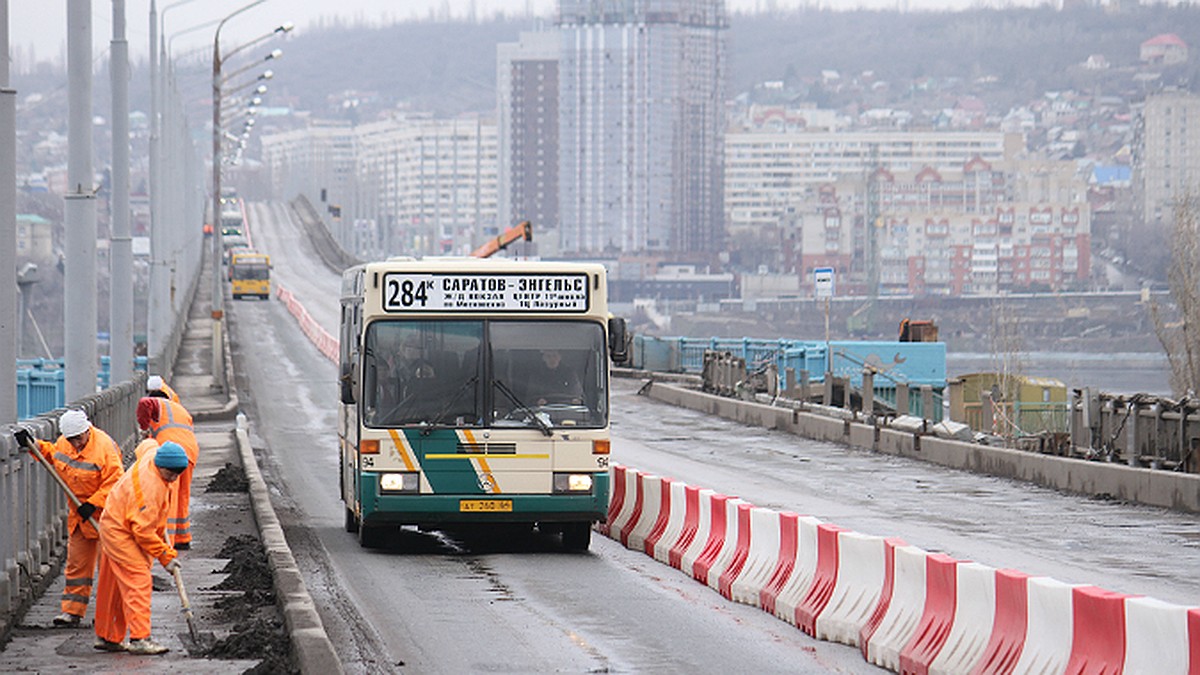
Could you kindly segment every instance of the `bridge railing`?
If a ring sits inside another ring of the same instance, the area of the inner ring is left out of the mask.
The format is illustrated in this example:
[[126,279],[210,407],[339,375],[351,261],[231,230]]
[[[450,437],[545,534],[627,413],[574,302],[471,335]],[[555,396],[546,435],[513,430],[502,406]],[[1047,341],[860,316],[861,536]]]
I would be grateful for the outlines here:
[[[58,554],[65,541],[66,497],[42,466],[22,448],[18,447],[13,435],[16,425],[5,425],[0,428],[0,567],[0,625],[5,623],[29,602],[45,579],[50,561]],[[70,406],[84,410],[94,425],[104,430],[119,443],[128,462],[137,439],[136,404],[144,392],[144,379],[138,378],[76,401]],[[36,437],[48,440],[58,438],[57,421],[61,410],[54,410],[22,422]]]
[[[22,359],[17,361],[17,411],[19,420],[29,419],[45,412],[61,408],[65,405],[65,375],[63,359]],[[109,388],[111,375],[110,356],[101,356],[96,385],[102,390]],[[147,357],[135,357],[135,371],[145,374],[147,370]]]

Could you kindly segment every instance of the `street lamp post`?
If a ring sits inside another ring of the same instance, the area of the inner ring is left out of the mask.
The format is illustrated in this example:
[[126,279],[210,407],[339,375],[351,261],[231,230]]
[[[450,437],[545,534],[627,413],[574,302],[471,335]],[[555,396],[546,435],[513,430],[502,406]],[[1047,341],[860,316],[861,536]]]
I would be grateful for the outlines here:
[[[223,247],[220,222],[221,212],[221,141],[222,137],[221,118],[221,72],[223,61],[220,46],[220,33],[225,24],[234,17],[266,1],[256,0],[225,16],[217,26],[214,37],[212,68],[212,217],[212,285],[213,359],[212,364],[214,384],[223,390],[226,386],[221,348],[223,343],[223,301],[221,275],[221,267]],[[230,51],[224,58],[228,59],[241,50],[277,34],[291,30],[291,24],[284,24],[270,33]]]

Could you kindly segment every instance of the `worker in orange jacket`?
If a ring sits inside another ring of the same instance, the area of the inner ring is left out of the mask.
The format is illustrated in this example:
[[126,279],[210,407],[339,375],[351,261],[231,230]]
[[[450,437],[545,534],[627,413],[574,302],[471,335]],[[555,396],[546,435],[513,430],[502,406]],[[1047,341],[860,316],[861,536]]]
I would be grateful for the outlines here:
[[[37,439],[37,447],[81,504],[77,507],[72,504],[67,521],[68,540],[64,590],[61,599],[61,613],[52,619],[55,626],[77,626],[86,612],[90,597],[97,563],[99,535],[88,519],[93,516],[100,517],[110,491],[123,473],[120,450],[111,437],[102,430],[94,427],[82,410],[67,410],[59,419],[60,436],[54,443]],[[14,434],[22,448],[34,440],[27,429],[20,428]]]
[[136,412],[139,428],[161,444],[171,440],[185,449],[189,459],[189,465],[181,477],[176,489],[166,532],[176,550],[188,550],[192,539],[189,514],[190,488],[195,466],[198,460],[199,446],[194,433],[191,415],[182,405],[171,401],[163,390],[159,388],[140,400]]
[[137,449],[138,458],[112,489],[100,523],[100,558],[97,592],[94,648],[104,651],[127,651],[134,654],[160,654],[169,650],[151,639],[152,562],[156,559],[172,574],[179,568],[177,553],[164,538],[172,485],[190,464],[186,452],[178,443],[168,442],[160,446],[152,439],[144,439]]
[[146,387],[146,396],[152,396],[157,391],[163,392],[167,398],[176,403],[182,405],[180,398],[176,392],[167,384],[161,376],[156,375],[152,375],[147,378]]

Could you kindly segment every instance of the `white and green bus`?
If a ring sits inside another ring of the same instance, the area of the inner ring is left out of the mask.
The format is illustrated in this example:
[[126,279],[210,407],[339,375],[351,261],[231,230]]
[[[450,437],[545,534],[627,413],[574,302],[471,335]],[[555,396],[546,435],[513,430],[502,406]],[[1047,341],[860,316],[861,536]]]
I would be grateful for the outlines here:
[[340,474],[346,531],[357,533],[362,546],[383,546],[402,524],[434,530],[463,524],[515,523],[561,534],[565,549],[586,550],[593,522],[605,519],[609,494],[609,362],[626,360],[625,321],[608,317],[605,269],[597,264],[464,258],[392,259],[352,267],[343,274],[340,341]]

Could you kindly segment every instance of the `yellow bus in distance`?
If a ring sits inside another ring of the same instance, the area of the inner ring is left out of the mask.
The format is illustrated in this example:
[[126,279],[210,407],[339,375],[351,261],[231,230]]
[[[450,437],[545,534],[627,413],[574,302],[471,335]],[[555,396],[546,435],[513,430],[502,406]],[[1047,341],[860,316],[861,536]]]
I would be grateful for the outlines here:
[[269,299],[270,293],[270,275],[271,263],[268,255],[250,250],[233,252],[230,261],[231,294],[235,300],[247,296],[255,296],[265,299]]

